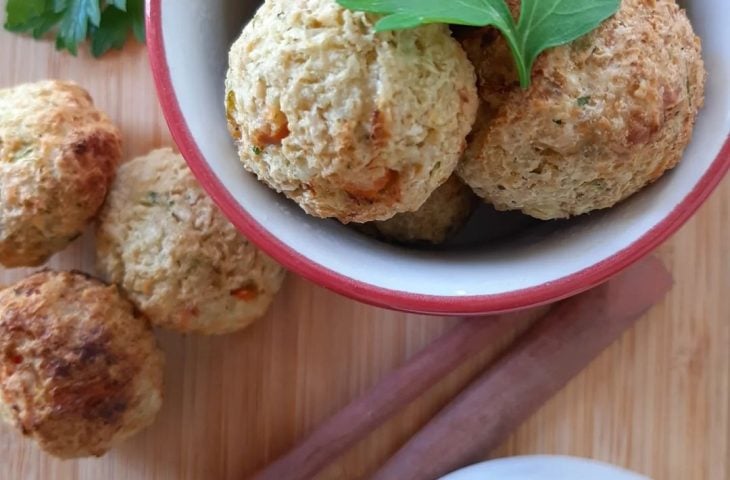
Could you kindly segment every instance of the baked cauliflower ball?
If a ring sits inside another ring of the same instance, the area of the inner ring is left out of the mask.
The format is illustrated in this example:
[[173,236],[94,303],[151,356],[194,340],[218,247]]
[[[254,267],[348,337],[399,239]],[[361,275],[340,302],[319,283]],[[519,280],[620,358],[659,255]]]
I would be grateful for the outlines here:
[[119,131],[102,112],[96,109],[88,93],[73,83],[57,81],[44,81],[0,90],[0,263],[8,267],[35,266],[43,263],[53,254],[61,250],[82,233],[85,226],[101,207],[121,156],[121,139]]
[[136,311],[131,303],[122,297],[116,288],[79,273],[41,272],[0,291],[0,416],[27,436],[35,440],[44,451],[62,458],[70,458],[101,455],[120,442],[150,425],[154,420],[162,404],[163,358],[147,319]]
[[653,182],[678,163],[690,139],[696,116],[703,103],[705,75],[699,38],[694,34],[685,12],[673,1],[623,0],[619,12],[595,31],[569,45],[549,50],[538,59],[533,74],[532,85],[526,92],[520,88],[512,57],[504,40],[491,28],[467,35],[462,42],[470,58],[476,64],[482,104],[466,155],[458,170],[459,175],[483,198],[502,210],[518,210],[540,219],[564,218],[612,206]]
[[284,275],[283,269],[244,238],[226,219],[198,185],[181,156],[168,149],[161,149],[125,164],[120,168],[106,205],[101,214],[97,234],[97,267],[108,281],[119,284],[138,307],[155,325],[182,332],[221,334],[241,329],[265,314],[282,283]]
[[405,244],[441,244],[460,229],[466,222],[477,204],[476,195],[454,174],[447,182],[436,190],[418,211],[399,214],[389,220],[371,223],[375,234],[387,240]]
[[309,215],[338,219],[344,223],[386,220],[398,213],[417,210],[452,174],[465,147],[465,139],[473,124],[478,104],[474,68],[445,25],[432,25],[405,31],[374,33],[375,16],[343,9],[333,0],[267,0],[231,48],[226,85],[226,107],[230,130],[244,166],[271,187],[297,202]]

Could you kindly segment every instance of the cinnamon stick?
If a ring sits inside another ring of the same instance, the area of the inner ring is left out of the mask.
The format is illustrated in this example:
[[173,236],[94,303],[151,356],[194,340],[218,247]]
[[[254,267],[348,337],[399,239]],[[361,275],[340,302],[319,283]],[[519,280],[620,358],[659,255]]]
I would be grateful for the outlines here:
[[432,480],[469,463],[476,461],[501,444],[510,433],[560,389],[668,292],[672,284],[671,276],[658,259],[650,258],[631,268],[610,282],[591,291],[558,304],[548,315],[529,330],[499,361],[462,393],[395,454],[374,476],[373,480]]
[[417,398],[424,392],[471,357],[484,350],[485,346],[500,339],[514,330],[517,322],[527,315],[523,313],[470,319],[465,320],[417,354],[401,367],[385,376],[376,386],[322,424],[301,443],[288,453],[256,474],[253,478],[257,480],[302,480],[309,479],[394,414]]

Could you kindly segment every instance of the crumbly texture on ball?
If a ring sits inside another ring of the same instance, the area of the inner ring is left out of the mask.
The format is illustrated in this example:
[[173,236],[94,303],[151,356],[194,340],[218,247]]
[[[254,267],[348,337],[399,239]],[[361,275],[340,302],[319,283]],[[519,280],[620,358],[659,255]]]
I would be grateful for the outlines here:
[[0,208],[0,262],[8,267],[35,266],[43,263],[53,254],[63,249],[80,234],[102,205],[121,157],[121,137],[118,130],[103,113],[96,109],[88,93],[73,83],[57,81],[45,81],[0,90]]
[[477,70],[482,103],[464,160],[457,173],[482,197],[502,210],[520,210],[539,219],[563,218],[613,206],[659,178],[678,163],[690,139],[696,116],[703,103],[705,76],[700,41],[693,31],[685,12],[673,1],[623,0],[620,11],[595,31],[569,45],[550,50],[539,58],[534,69],[532,86],[526,91],[520,89],[511,53],[501,36],[491,28],[467,33],[462,42]]
[[455,174],[443,185],[437,189],[420,209],[414,212],[400,214],[386,221],[372,223],[377,234],[387,240],[405,244],[441,244],[463,227],[478,203],[477,196]]
[[27,436],[35,440],[42,449],[61,458],[100,456],[121,441],[153,423],[162,402],[163,358],[147,319],[135,311],[132,304],[121,296],[116,288],[78,273],[43,272],[32,276],[0,292],[0,416]]
[[432,25],[405,31],[374,33],[377,17],[344,9],[333,0],[267,0],[230,50],[230,65],[226,82],[226,105],[229,127],[245,167],[274,189],[296,201],[307,213],[320,217],[334,217],[344,223],[386,220],[398,213],[417,210],[437,187],[450,178],[465,147],[465,139],[473,124],[478,103],[474,70],[461,47],[444,25]]
[[120,169],[100,218],[97,234],[97,267],[107,280],[119,284],[138,307],[158,326],[184,332],[223,334],[243,328],[266,313],[284,278],[283,269],[242,236],[228,221],[199,186],[181,156],[168,149],[161,149],[123,165]]

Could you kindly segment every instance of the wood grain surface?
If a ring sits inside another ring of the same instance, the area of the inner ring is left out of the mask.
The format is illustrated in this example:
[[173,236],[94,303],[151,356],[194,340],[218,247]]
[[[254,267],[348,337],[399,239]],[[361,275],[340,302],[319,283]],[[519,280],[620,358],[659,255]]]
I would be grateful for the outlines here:
[[[458,321],[390,312],[358,304],[324,290],[292,275],[269,316],[245,332],[222,338],[185,337],[168,333],[158,335],[168,358],[165,406],[154,426],[101,459],[61,462],[49,458],[6,426],[0,427],[0,480],[196,479],[242,479],[290,448],[297,439]],[[676,277],[676,286],[669,297],[527,422],[493,456],[545,453],[586,456],[621,465],[661,480],[730,480],[730,181],[726,181],[692,221],[658,252]],[[125,155],[129,157],[172,143],[156,99],[144,47],[135,45],[97,61],[82,53],[79,58],[54,52],[52,45],[1,33],[0,38],[0,87],[51,77],[77,80],[90,90],[96,101],[120,125],[125,137]],[[508,339],[496,339],[495,349],[451,375],[323,473],[322,479],[364,479],[444,404]],[[50,262],[53,268],[78,268],[93,272],[93,239],[88,234]],[[9,283],[28,271],[0,271],[0,282]],[[525,320],[515,323],[516,331],[524,326]]]

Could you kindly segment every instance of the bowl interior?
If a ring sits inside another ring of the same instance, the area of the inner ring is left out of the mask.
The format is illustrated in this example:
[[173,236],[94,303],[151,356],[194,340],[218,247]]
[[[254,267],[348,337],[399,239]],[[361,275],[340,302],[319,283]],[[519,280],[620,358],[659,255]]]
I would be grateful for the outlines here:
[[[241,0],[150,0],[159,10],[164,54],[171,81],[171,94],[176,100],[189,132],[189,141],[205,159],[210,171],[198,174],[204,184],[220,182],[223,188],[248,214],[252,219],[288,248],[320,266],[363,284],[420,295],[447,297],[496,295],[545,285],[604,262],[638,241],[672,213],[691,194],[720,152],[730,129],[730,28],[730,11],[723,0],[693,0],[685,2],[697,32],[703,38],[705,59],[709,74],[705,107],[699,118],[693,140],[681,165],[656,184],[613,209],[565,222],[531,222],[511,215],[499,216],[497,224],[487,233],[478,220],[473,220],[467,234],[451,248],[440,251],[413,250],[390,246],[365,237],[333,221],[319,220],[305,215],[298,206],[273,192],[246,173],[240,164],[226,128],[223,98],[228,49],[260,2]],[[487,208],[481,215],[494,216]],[[288,266],[296,268],[296,261],[290,261]],[[179,130],[175,138],[181,143]]]

